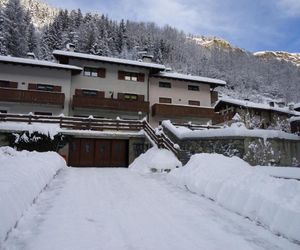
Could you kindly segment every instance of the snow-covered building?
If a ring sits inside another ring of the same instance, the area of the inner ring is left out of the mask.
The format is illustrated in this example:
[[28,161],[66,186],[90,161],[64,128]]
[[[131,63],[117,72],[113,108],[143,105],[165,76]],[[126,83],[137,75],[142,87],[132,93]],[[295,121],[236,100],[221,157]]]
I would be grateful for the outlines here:
[[300,116],[300,112],[295,111],[292,107],[288,107],[281,103],[270,102],[269,104],[256,103],[246,100],[242,100],[227,98],[222,98],[215,104],[215,112],[218,112],[222,117],[224,122],[229,122],[236,119],[239,119],[243,122],[249,127],[253,126],[263,128],[267,128],[271,126],[275,126],[280,125],[277,123],[286,122],[288,123],[287,119],[293,116]]
[[203,124],[212,123],[217,116],[212,105],[218,100],[218,93],[214,89],[215,87],[227,85],[225,81],[205,77],[182,74],[174,72],[162,71],[158,73],[150,76],[150,88],[149,93],[150,99],[150,103],[152,111],[150,119],[151,124],[158,125],[163,120],[170,120],[174,122],[184,123],[185,122],[192,122],[198,124]]
[[68,116],[69,112],[70,95],[71,81],[71,76],[81,72],[82,68],[74,66],[61,64],[29,58],[19,58],[7,56],[0,56],[0,113],[27,113],[31,112],[38,115],[58,115],[62,113]]

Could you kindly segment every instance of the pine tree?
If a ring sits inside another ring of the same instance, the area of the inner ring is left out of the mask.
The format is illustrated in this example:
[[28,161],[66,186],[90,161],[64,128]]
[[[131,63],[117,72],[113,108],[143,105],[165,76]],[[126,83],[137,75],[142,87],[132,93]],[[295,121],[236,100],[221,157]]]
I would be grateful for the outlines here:
[[7,52],[9,55],[22,57],[26,55],[27,50],[26,29],[25,11],[21,5],[19,0],[9,0],[4,10],[4,31],[5,29],[4,37],[6,44]]
[[0,9],[0,55],[6,55],[7,53],[6,43],[5,39],[4,18],[3,12],[1,8]]

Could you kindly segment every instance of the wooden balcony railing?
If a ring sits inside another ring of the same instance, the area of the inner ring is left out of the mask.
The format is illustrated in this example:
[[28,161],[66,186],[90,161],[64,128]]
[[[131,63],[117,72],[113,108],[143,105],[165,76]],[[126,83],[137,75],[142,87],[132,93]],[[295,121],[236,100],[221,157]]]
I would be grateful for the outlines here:
[[51,105],[55,105],[59,106],[64,107],[65,96],[64,93],[53,92],[37,91],[25,90],[6,88],[0,88],[0,101],[3,102],[8,102],[29,103],[40,104]]
[[157,103],[152,106],[152,114],[153,116],[172,117],[189,117],[208,118],[212,119],[215,117],[216,113],[215,113],[213,108],[205,107],[186,106],[182,105],[175,105],[163,104]]
[[74,95],[73,98],[73,104],[72,102],[73,109],[79,108],[100,109],[116,110],[125,111],[137,112],[142,111],[140,112],[148,113],[149,111],[149,102],[136,100],[129,100],[115,99],[105,98],[97,96],[84,96]]

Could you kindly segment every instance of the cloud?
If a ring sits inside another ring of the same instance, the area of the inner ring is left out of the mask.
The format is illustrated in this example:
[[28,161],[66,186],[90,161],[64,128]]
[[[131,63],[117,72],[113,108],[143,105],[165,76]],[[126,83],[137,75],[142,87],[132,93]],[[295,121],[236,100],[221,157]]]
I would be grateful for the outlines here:
[[300,16],[300,1],[298,0],[278,0],[277,6],[283,10],[287,15],[294,17]]

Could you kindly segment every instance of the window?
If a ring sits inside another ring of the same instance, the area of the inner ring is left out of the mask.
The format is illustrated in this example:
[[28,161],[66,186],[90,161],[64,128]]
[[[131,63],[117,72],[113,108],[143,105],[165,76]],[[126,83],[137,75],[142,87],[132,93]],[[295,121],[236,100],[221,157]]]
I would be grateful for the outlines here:
[[0,110],[0,114],[6,114],[7,112],[7,110]]
[[188,102],[189,105],[200,106],[200,101],[190,100]]
[[172,99],[171,98],[159,97],[159,103],[172,103]]
[[105,78],[106,71],[105,68],[98,68],[84,67],[84,71],[83,74],[84,76],[93,77],[98,77]]
[[144,82],[145,80],[145,75],[143,73],[129,72],[122,71],[118,71],[118,79],[121,80],[140,82]]
[[199,86],[193,85],[188,85],[188,90],[195,91],[199,91]]
[[171,88],[171,83],[169,82],[159,82],[159,87],[164,88]]
[[124,94],[124,99],[126,100],[130,100],[134,101],[138,100],[138,96],[134,94]]
[[37,90],[44,91],[54,91],[54,86],[52,85],[38,84],[37,85]]
[[86,89],[82,90],[82,95],[87,96],[97,96],[98,95],[98,91],[96,90],[84,90]]
[[17,82],[13,82],[0,80],[0,87],[5,88],[17,88],[18,83]]
[[50,112],[34,112],[34,115],[49,116],[52,116],[52,113]]

